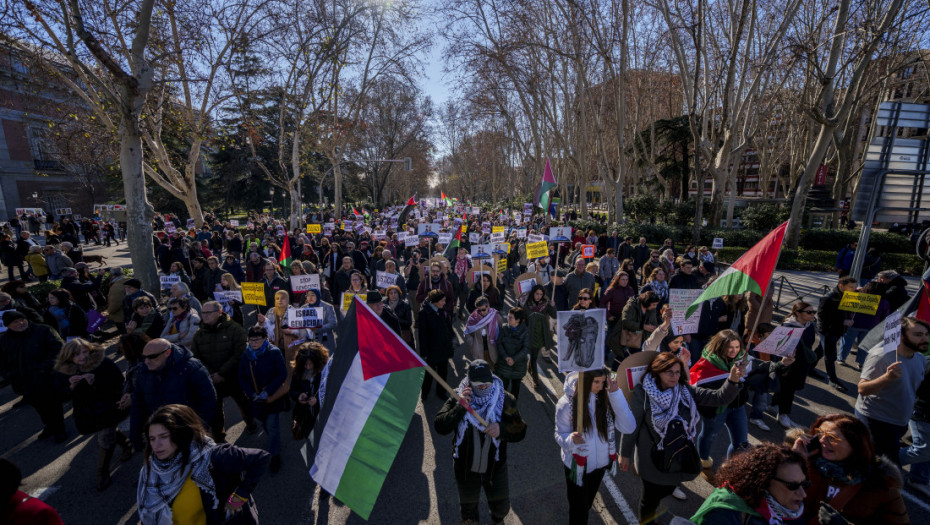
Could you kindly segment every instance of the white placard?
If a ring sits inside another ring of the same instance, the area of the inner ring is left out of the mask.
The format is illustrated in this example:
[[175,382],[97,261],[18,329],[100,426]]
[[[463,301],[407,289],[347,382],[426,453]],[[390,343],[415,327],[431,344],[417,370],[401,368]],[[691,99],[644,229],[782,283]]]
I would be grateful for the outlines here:
[[884,328],[883,349],[885,353],[892,352],[896,352],[902,340],[902,324],[901,322],[902,316],[900,311],[895,311],[888,316],[884,321]]
[[435,236],[439,234],[440,225],[433,223],[422,223],[417,225],[417,236]]
[[648,369],[648,365],[644,365],[640,366],[632,367],[626,369],[626,378],[628,386],[631,391],[642,382],[642,379]]
[[215,300],[220,303],[226,313],[231,313],[231,301],[243,302],[241,291],[218,291],[213,293]]
[[189,218],[188,220],[187,218],[186,225],[187,229],[190,229],[195,227],[195,221],[193,218]]
[[492,256],[492,245],[486,244],[472,244],[470,248],[471,248],[471,256],[474,258],[486,258]]
[[380,289],[385,289],[396,284],[397,280],[397,274],[388,273],[384,271],[377,271],[376,278],[376,287]]
[[473,244],[481,242],[480,241],[481,235],[478,233],[469,233],[469,242]]
[[518,282],[519,289],[521,294],[529,293],[532,289],[537,283],[535,278],[531,278]]
[[518,239],[526,239],[527,237],[527,229],[523,228],[515,230],[517,240]]
[[690,317],[685,317],[687,309],[702,293],[703,289],[669,289],[669,305],[673,313],[671,327],[675,335],[696,334],[699,329],[699,324],[703,303],[694,311]]
[[414,235],[406,235],[404,239],[404,243],[405,247],[414,247],[418,246],[419,242],[419,238]]
[[181,277],[177,275],[169,275],[165,276],[160,276],[161,289],[170,289],[173,285],[181,282]]
[[724,244],[723,238],[714,238],[712,244],[712,249],[716,249],[715,250],[723,248]]
[[322,326],[323,322],[323,309],[319,307],[304,307],[300,308],[288,308],[287,322],[288,328],[309,328]]
[[544,236],[540,234],[538,234],[532,233],[534,234],[530,234],[526,235],[528,245],[530,243],[540,242],[545,240]]
[[438,242],[444,246],[448,245],[452,238],[453,234],[449,232],[438,233]]
[[230,219],[230,222],[229,220],[230,225],[234,227],[238,227],[239,225],[239,221],[236,219]]
[[525,203],[524,205],[523,214],[527,216],[529,216],[533,214],[533,204],[531,203]]
[[505,238],[505,236],[504,232],[498,232],[496,233],[491,233],[489,240],[492,243],[499,243],[504,242]]
[[492,226],[490,222],[483,222],[481,226],[481,233],[486,234],[490,234],[492,230],[491,228]]
[[549,236],[550,240],[563,242],[571,240],[572,228],[570,227],[551,227],[549,232]]
[[315,274],[295,275],[290,276],[291,288],[292,292],[305,292],[309,290],[320,290],[320,275],[313,273]]
[[755,352],[765,353],[785,357],[790,357],[794,355],[797,346],[804,332],[804,328],[794,327],[780,326],[774,328],[773,332],[768,335],[760,344],[754,347]]
[[592,309],[583,311],[565,311],[557,313],[558,349],[558,368],[561,373],[577,372],[604,368],[604,346],[606,319],[606,309]]
[[507,254],[511,253],[510,252],[510,244],[505,242],[500,242],[496,243],[492,243],[492,252]]
[[373,233],[373,238],[377,240],[381,240],[387,238],[386,232],[383,230],[375,230]]
[[401,230],[396,232],[397,240],[399,242],[404,242],[407,236],[408,235],[406,231]]

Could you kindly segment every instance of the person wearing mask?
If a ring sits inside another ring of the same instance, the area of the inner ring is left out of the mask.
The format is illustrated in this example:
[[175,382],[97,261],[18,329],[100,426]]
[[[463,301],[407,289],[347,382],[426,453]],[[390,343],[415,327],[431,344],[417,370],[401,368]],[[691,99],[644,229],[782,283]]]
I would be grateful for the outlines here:
[[595,288],[595,276],[586,271],[586,260],[579,257],[574,263],[574,271],[567,276],[564,281],[565,290],[567,294],[567,300],[569,304],[574,304],[578,302],[578,298],[579,292],[583,289],[588,289],[593,291]]
[[55,365],[57,389],[61,396],[72,400],[72,415],[79,433],[83,435],[95,434],[98,450],[96,490],[101,493],[109,486],[111,481],[110,464],[117,444],[122,450],[121,462],[131,458],[132,448],[127,437],[117,428],[117,424],[128,416],[128,411],[119,409],[118,404],[122,394],[124,383],[122,372],[114,362],[105,356],[104,347],[81,338],[76,338],[66,343],[59,354]]
[[146,343],[142,351],[142,365],[136,367],[135,380],[131,396],[130,425],[130,439],[137,450],[143,450],[143,427],[150,416],[163,406],[171,404],[182,404],[191,407],[201,419],[202,424],[207,425],[212,419],[216,404],[216,393],[209,373],[205,366],[191,354],[189,350],[159,337]]
[[527,364],[530,347],[530,339],[526,321],[526,311],[520,307],[515,307],[510,310],[507,317],[507,325],[501,328],[497,346],[498,359],[495,368],[495,372],[501,379],[506,390],[517,400],[519,396],[522,380],[527,372]]
[[[507,459],[507,444],[523,440],[526,434],[526,425],[516,407],[516,400],[505,390],[501,379],[493,375],[490,364],[482,360],[475,360],[468,365],[467,374],[456,389],[465,406],[453,397],[448,399],[434,418],[434,427],[440,435],[453,434],[453,466],[459,495],[460,517],[463,523],[478,523],[479,515],[478,507],[481,490],[484,489],[492,521],[500,524],[510,512],[509,489]],[[487,426],[479,421],[474,415],[479,414]],[[423,308],[430,308],[434,303],[430,300]],[[435,289],[429,296],[443,294]],[[475,413],[465,409],[469,406]]]
[[804,525],[804,502],[806,491],[811,485],[808,475],[807,463],[803,457],[784,445],[763,443],[731,459],[721,467],[717,474],[718,486],[704,502],[690,521],[697,525],[766,525],[772,523],[783,525]]
[[564,394],[556,404],[555,427],[555,439],[560,448],[567,489],[569,509],[569,523],[573,525],[585,525],[588,521],[588,514],[605,474],[617,459],[618,447],[616,440],[617,432],[630,435],[636,428],[636,421],[617,382],[611,378],[609,372],[604,368],[581,373],[571,372],[566,376]]
[[290,388],[288,367],[281,351],[269,341],[267,331],[264,326],[257,325],[248,330],[248,345],[238,365],[238,383],[245,395],[251,402],[251,411],[254,417],[262,426],[266,434],[268,451],[271,455],[270,469],[273,474],[281,469],[281,445],[279,413],[286,409],[285,396]]
[[643,486],[638,507],[641,524],[656,520],[661,499],[670,495],[682,501],[686,494],[676,487],[682,483],[696,478],[701,467],[696,447],[700,419],[699,406],[723,406],[735,399],[739,392],[739,382],[745,372],[745,365],[731,368],[725,380],[716,390],[694,385],[682,360],[671,352],[659,352],[648,366],[641,383],[634,388],[630,403],[635,429],[621,435],[620,469],[627,472],[633,464],[640,476]]
[[452,283],[444,276],[442,265],[438,262],[434,262],[429,264],[429,273],[425,280],[421,281],[417,290],[416,298],[419,303],[425,301],[430,291],[435,290],[441,290],[447,299],[444,303],[444,309],[448,319],[451,320],[454,315],[454,308],[453,299],[455,295],[454,289]]
[[169,318],[166,320],[165,327],[160,335],[161,338],[166,340],[170,343],[179,345],[189,349],[201,321],[200,317],[190,306],[189,301],[185,298],[172,297],[168,302]]
[[225,418],[224,401],[226,397],[231,397],[238,407],[245,423],[247,432],[251,434],[258,430],[250,414],[250,405],[237,381],[239,361],[247,343],[246,331],[242,326],[231,320],[218,301],[207,301],[203,306],[201,326],[194,335],[190,349],[193,356],[202,362],[209,372],[216,392],[217,402],[213,418],[210,422],[211,435],[217,443],[225,443]]
[[870,523],[889,525],[903,525],[911,522],[901,493],[902,483],[901,472],[891,459],[877,454],[871,441],[869,430],[861,420],[846,414],[827,414],[817,418],[806,434],[801,428],[788,433],[785,440],[792,445],[792,450],[806,459],[811,483],[804,500],[804,518],[806,523],[820,523],[826,525]]
[[62,403],[55,397],[54,376],[54,366],[63,342],[55,330],[49,326],[29,322],[24,314],[14,310],[4,311],[1,319],[6,329],[0,336],[0,376],[9,381],[15,393],[23,396],[24,401],[33,407],[41,418],[43,429],[37,439],[53,437],[56,443],[63,443],[67,437],[65,430]]
[[242,448],[233,445],[213,443],[193,409],[179,404],[172,404],[159,409],[147,422],[144,429],[145,440],[144,461],[136,488],[138,513],[142,525],[160,525],[172,523],[218,525],[232,522],[257,523],[259,513],[252,494],[269,465],[269,454],[262,450]]
[[[434,369],[444,381],[448,375],[448,369],[449,359],[453,357],[453,333],[451,323],[445,307],[448,299],[442,290],[431,290],[422,306],[420,314],[415,321],[417,333],[417,347],[421,356],[426,363]],[[425,374],[421,392],[421,400],[425,402],[433,383],[431,374]],[[441,384],[436,383],[436,395],[441,399],[446,399],[447,395]]]

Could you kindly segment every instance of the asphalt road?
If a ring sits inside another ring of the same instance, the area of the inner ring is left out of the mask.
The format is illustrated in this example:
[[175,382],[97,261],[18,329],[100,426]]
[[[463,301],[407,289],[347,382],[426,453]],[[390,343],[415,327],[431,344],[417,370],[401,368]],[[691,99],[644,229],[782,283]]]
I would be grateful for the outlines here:
[[[70,404],[65,406],[69,440],[60,445],[35,439],[42,428],[38,416],[30,407],[12,409],[18,398],[8,386],[0,391],[0,455],[19,465],[24,474],[23,489],[58,509],[66,524],[108,524],[137,523],[135,488],[142,459],[139,453],[124,465],[114,461],[113,484],[102,494],[95,492],[96,444],[92,436],[78,436],[70,417]],[[372,514],[370,523],[389,524],[422,523],[455,523],[459,521],[457,493],[452,470],[451,437],[438,435],[430,423],[443,402],[433,396],[418,406],[405,439]],[[553,438],[555,405],[562,393],[561,377],[550,362],[540,358],[541,385],[534,389],[526,377],[518,406],[529,427],[525,441],[509,445],[509,473],[512,510],[505,523],[557,523],[566,521],[567,507],[564,478],[558,447]],[[280,472],[263,478],[255,493],[262,522],[278,524],[326,524],[361,523],[365,521],[337,501],[323,494],[309,476],[301,445],[290,438],[288,418],[283,417],[282,428],[284,466]],[[618,472],[617,476],[606,476],[591,514],[591,523],[636,523],[636,504],[642,486],[632,473]],[[854,398],[831,389],[813,378],[799,395],[792,417],[798,424],[809,425],[817,415],[836,411],[851,412]],[[664,502],[670,511],[658,521],[667,524],[673,515],[690,517],[713,488],[700,477],[683,487],[688,497],[683,503],[668,497]],[[246,435],[236,406],[227,399],[228,440],[243,447],[264,447],[264,434]],[[925,524],[930,518],[930,504],[906,489],[905,496],[912,522]],[[750,441],[782,441],[785,432],[770,415],[766,415],[770,433],[750,426]],[[456,384],[463,370],[462,348],[457,344],[451,383]],[[839,366],[839,376],[851,387],[858,379],[858,373],[853,367]],[[727,444],[726,432],[720,433],[712,455],[723,458]],[[482,523],[491,523],[486,506],[481,507]],[[461,335],[461,322],[455,328]]]

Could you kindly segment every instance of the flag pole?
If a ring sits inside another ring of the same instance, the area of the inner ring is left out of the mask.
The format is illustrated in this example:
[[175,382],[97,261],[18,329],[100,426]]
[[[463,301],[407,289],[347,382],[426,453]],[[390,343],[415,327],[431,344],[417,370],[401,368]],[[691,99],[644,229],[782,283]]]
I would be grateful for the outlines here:
[[444,379],[440,377],[436,371],[431,366],[427,365],[424,368],[433,378],[436,382],[442,386],[447,392],[451,396],[470,413],[486,428],[489,426],[487,421],[483,418],[471,407],[464,400]]
[[[769,292],[773,290],[774,286],[772,278],[774,276],[774,272],[777,268],[777,265],[781,255],[784,242],[784,237],[782,237],[782,241],[779,247],[778,252],[773,270],[772,276],[770,276],[767,288],[763,293],[759,311],[754,320],[751,332],[747,342],[747,347],[751,342],[757,330],[761,313],[767,299],[770,295]],[[790,225],[790,218],[786,227],[786,233]],[[746,355],[748,356],[748,351]]]
[[555,265],[553,267],[555,271],[555,275],[552,276],[551,281],[552,287],[552,291],[550,294],[550,299],[554,301],[554,292],[555,284],[554,280],[558,273],[559,269],[559,257],[560,253],[561,243],[557,243],[557,248]]
[[583,391],[584,371],[579,372],[575,390],[577,402],[576,417],[576,430],[578,434],[583,435],[583,412],[584,400]]

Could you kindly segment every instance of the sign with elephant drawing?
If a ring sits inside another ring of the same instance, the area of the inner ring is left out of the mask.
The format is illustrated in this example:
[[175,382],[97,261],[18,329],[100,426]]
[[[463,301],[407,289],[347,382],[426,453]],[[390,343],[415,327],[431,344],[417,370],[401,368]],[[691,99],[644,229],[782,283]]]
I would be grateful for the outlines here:
[[604,367],[604,353],[606,318],[606,309],[590,309],[558,312],[557,321],[558,343],[558,365],[560,373],[575,372],[581,372],[589,370],[600,369]]

